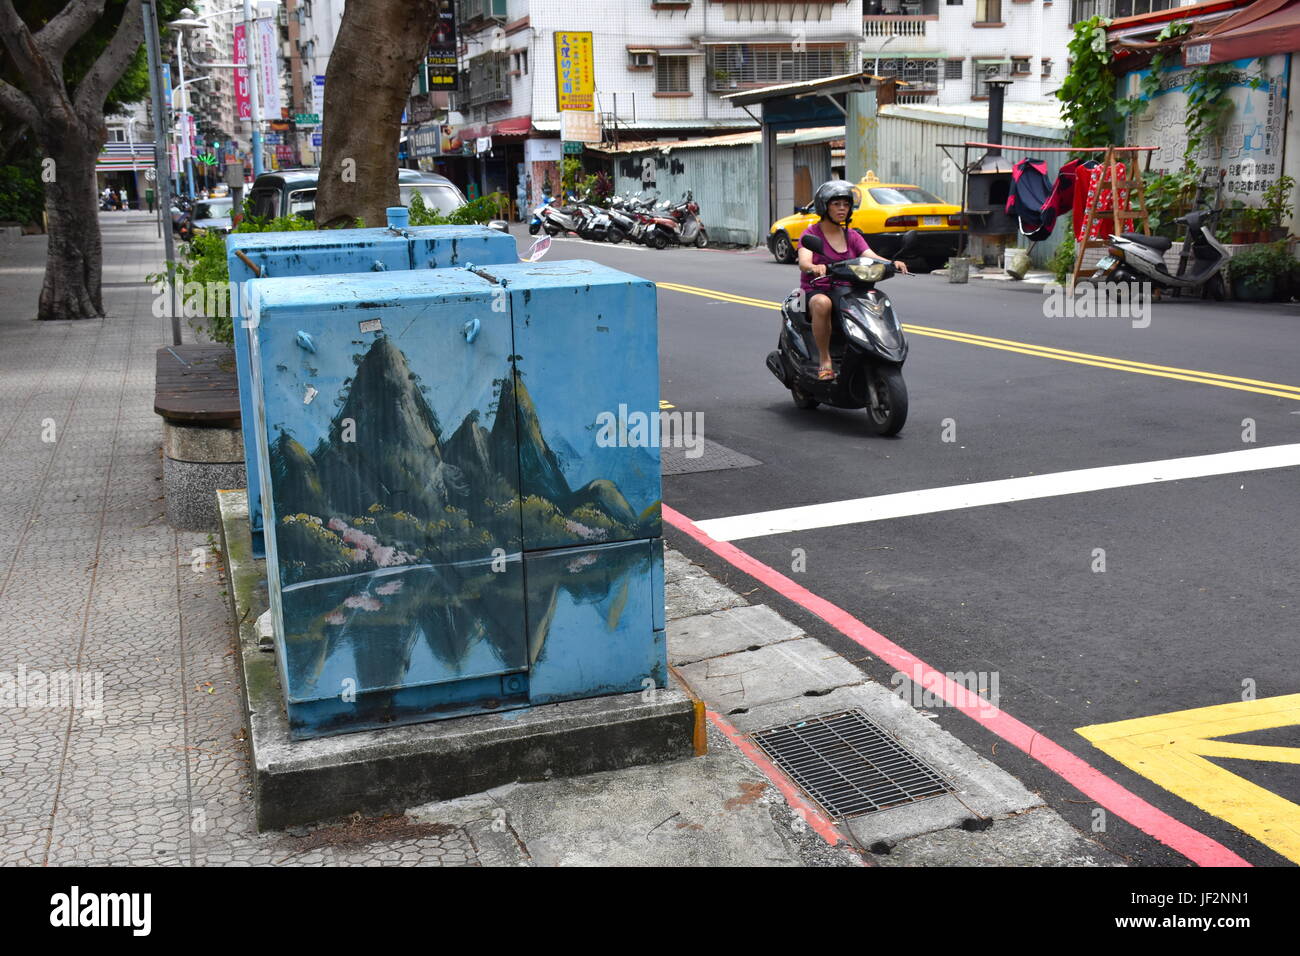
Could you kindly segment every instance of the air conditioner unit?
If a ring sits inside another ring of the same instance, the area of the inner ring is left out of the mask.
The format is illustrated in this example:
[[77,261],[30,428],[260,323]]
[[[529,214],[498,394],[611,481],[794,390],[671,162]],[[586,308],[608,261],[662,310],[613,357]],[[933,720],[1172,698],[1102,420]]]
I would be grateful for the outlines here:
[[1012,76],[1012,63],[1010,59],[993,61],[989,60],[983,60],[978,63],[979,78],[983,81],[1010,80]]
[[653,67],[653,54],[645,52],[629,53],[630,66],[635,67]]

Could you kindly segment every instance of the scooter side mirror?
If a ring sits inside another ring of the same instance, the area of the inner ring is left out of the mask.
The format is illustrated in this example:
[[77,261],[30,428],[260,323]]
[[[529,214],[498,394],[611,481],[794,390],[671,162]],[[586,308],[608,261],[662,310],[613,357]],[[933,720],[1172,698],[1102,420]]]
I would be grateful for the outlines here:
[[804,234],[800,239],[800,245],[804,248],[806,248],[815,253],[820,254],[824,252],[824,245],[821,238],[817,236]]

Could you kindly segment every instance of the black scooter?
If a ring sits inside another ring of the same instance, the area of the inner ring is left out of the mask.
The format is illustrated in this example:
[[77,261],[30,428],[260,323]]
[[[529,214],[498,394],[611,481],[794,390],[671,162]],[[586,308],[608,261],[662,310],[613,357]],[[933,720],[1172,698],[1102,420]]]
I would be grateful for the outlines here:
[[[821,404],[850,409],[867,408],[871,431],[884,436],[897,434],[904,426],[908,410],[908,395],[901,371],[909,347],[889,298],[874,285],[896,274],[894,265],[863,257],[829,265],[826,273],[831,279],[832,320],[831,353],[836,379],[827,381],[818,380],[818,353],[803,293],[797,289],[785,301],[782,308],[782,329],[777,349],[766,357],[767,368],[790,390],[796,406],[812,410]],[[824,247],[819,238],[805,235],[800,244],[818,254]],[[911,242],[913,235],[909,233],[900,248],[899,257]]]

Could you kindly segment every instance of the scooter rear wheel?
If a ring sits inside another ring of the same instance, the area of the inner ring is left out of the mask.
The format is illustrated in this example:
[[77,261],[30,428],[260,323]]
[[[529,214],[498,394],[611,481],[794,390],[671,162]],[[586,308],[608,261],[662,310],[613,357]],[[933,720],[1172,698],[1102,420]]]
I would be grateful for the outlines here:
[[821,403],[809,396],[796,386],[791,388],[792,398],[796,407],[806,410],[816,409]]
[[908,397],[906,387],[900,370],[895,368],[878,368],[869,373],[868,388],[871,392],[867,409],[870,429],[875,433],[884,436],[896,435],[903,428],[908,414]]
[[661,250],[667,247],[668,243],[667,238],[661,234],[657,234],[652,238],[651,243],[656,250]]

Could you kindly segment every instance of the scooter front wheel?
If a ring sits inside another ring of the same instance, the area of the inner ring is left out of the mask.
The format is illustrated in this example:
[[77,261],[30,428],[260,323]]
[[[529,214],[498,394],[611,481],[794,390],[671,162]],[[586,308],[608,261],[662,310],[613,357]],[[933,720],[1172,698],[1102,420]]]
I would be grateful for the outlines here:
[[897,434],[904,426],[908,412],[908,397],[905,382],[898,368],[879,368],[871,370],[868,381],[869,401],[867,408],[870,427],[875,434],[890,436]]
[[529,234],[532,235],[537,235],[541,229],[540,224],[536,223],[531,223],[528,228]]

